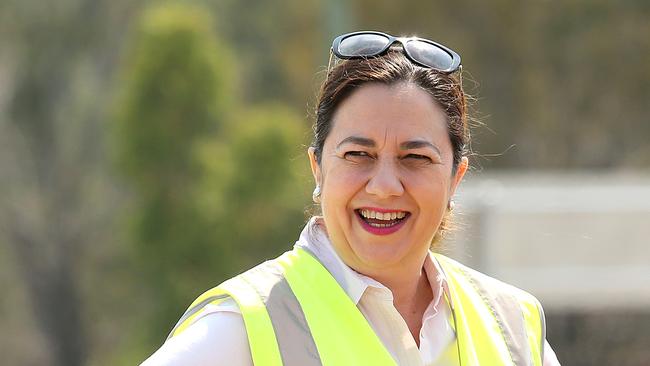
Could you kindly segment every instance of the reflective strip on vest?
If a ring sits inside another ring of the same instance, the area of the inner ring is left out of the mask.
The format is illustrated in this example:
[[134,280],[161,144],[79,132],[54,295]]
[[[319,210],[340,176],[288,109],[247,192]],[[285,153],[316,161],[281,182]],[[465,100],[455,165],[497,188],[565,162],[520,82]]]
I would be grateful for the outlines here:
[[311,330],[321,358],[322,365],[354,365],[393,366],[397,365],[394,360],[356,305],[345,292],[323,265],[310,253],[299,248],[278,257],[278,262],[282,265],[285,271],[285,277],[299,301]]
[[243,274],[248,282],[253,285],[261,299],[266,304],[266,308],[270,316],[284,365],[291,365],[320,366],[321,362],[316,345],[300,305],[287,281],[284,277],[282,268],[276,262],[268,261]]

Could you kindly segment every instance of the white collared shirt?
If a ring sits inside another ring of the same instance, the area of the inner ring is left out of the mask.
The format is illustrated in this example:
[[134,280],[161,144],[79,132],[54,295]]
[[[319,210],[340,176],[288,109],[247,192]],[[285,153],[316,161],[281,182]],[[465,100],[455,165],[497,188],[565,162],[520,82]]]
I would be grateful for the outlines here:
[[[347,294],[355,303],[386,348],[400,366],[458,366],[458,361],[456,352],[446,352],[450,346],[455,349],[455,333],[450,322],[451,310],[443,294],[446,289],[446,281],[435,260],[429,254],[424,263],[424,269],[432,289],[433,299],[424,313],[420,333],[420,348],[415,342],[406,323],[393,304],[393,297],[391,291],[380,283],[353,270],[343,263],[332,247],[326,235],[317,223],[316,218],[312,218],[303,230],[295,246],[304,248],[313,253],[328,270]],[[253,365],[245,326],[239,309],[234,299],[228,299],[218,304],[206,306],[185,331],[167,341],[148,359],[143,363],[144,366],[165,365],[212,365],[249,366]],[[545,351],[544,366],[559,366],[557,359],[549,344],[545,342]]]

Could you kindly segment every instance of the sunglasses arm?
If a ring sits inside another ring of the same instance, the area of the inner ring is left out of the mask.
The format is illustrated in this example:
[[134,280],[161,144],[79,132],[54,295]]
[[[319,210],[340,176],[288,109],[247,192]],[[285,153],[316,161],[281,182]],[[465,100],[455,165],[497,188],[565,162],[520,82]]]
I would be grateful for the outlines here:
[[331,64],[332,59],[333,55],[333,50],[330,48],[328,64],[327,69],[327,74],[325,75],[329,76]]

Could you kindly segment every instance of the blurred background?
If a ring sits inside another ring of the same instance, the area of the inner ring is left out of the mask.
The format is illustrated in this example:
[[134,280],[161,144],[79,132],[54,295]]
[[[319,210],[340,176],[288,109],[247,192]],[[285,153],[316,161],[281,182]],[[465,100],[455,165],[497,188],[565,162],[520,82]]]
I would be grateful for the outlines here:
[[445,250],[462,261],[533,292],[546,306],[549,339],[563,365],[650,365],[650,96],[650,2],[639,0],[585,0],[403,1],[399,2],[302,0],[145,1],[141,0],[0,1],[0,312],[0,353],[4,365],[137,365],[157,348],[190,302],[204,290],[257,263],[292,247],[310,211],[313,185],[306,157],[317,91],[325,73],[332,37],[349,31],[369,29],[436,39],[463,55],[465,89],[475,97],[471,171],[458,196],[457,229],[447,240]]

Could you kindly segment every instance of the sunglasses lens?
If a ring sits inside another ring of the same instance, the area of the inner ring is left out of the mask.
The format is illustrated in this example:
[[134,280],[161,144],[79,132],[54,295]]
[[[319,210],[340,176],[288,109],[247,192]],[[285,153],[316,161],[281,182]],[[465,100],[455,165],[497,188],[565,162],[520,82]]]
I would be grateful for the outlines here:
[[387,46],[389,39],[384,36],[376,34],[361,34],[348,37],[342,40],[338,48],[339,55],[346,57],[363,56],[371,56],[376,55],[382,51]]
[[440,48],[432,44],[418,40],[409,41],[405,46],[406,50],[413,59],[432,68],[440,70],[447,70],[452,66],[453,62],[452,56]]

